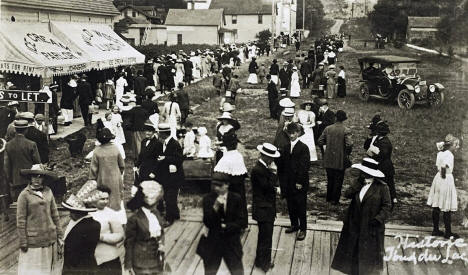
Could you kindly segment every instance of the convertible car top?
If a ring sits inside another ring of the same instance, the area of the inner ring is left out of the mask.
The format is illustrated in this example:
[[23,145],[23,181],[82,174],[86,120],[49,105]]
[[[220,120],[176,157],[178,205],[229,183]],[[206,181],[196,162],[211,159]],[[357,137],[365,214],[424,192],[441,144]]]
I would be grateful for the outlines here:
[[395,63],[418,63],[421,61],[420,60],[412,58],[399,56],[391,55],[379,55],[377,56],[369,56],[363,57],[358,59],[359,63],[364,63],[362,62],[371,63],[378,63],[382,64]]

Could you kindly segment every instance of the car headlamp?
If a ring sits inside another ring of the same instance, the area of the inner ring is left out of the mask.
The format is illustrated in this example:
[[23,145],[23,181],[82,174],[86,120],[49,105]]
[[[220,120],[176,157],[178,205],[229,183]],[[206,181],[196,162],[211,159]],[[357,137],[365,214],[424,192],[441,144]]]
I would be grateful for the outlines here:
[[436,89],[435,85],[429,85],[429,91],[431,92],[435,92],[436,90]]
[[420,86],[418,85],[416,85],[414,89],[415,93],[419,93],[421,90]]

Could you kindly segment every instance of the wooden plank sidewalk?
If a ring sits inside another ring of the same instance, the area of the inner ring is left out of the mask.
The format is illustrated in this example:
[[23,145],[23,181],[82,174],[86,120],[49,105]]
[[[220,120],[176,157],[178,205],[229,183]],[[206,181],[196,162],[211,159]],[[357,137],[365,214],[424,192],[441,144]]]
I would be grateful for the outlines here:
[[[273,238],[272,260],[276,266],[267,274],[287,275],[314,274],[343,274],[330,268],[339,238],[342,223],[334,221],[319,221],[308,225],[307,238],[303,241],[296,241],[295,234],[286,234],[285,231],[290,222],[284,218],[279,218],[275,223]],[[200,258],[195,252],[199,240],[205,230],[201,220],[201,216],[186,216],[166,230],[165,248],[167,261],[171,267],[172,274],[189,275],[204,274],[203,263]],[[385,262],[384,275],[449,274],[468,274],[468,262],[458,259],[451,264],[441,263],[447,254],[446,248],[438,247],[428,249],[427,253],[442,258],[436,263],[424,260],[415,265],[411,262]],[[8,222],[0,222],[0,274],[16,274],[17,259],[19,250],[14,218]],[[409,257],[413,254],[418,255],[424,254],[425,250],[418,248],[408,248],[397,247],[400,242],[396,235],[409,236],[409,241],[420,241],[430,234],[430,228],[409,226],[387,225],[385,243],[386,247],[394,246],[399,255]],[[257,240],[258,228],[256,222],[250,219],[248,229],[242,236],[242,241],[244,253],[243,262],[245,274],[250,275],[264,274],[261,270],[253,266]],[[459,248],[452,248],[449,252],[451,256],[455,252],[468,255],[468,246]],[[217,274],[230,274],[227,268],[223,262]],[[62,217],[63,224],[67,222],[68,218],[65,213]]]

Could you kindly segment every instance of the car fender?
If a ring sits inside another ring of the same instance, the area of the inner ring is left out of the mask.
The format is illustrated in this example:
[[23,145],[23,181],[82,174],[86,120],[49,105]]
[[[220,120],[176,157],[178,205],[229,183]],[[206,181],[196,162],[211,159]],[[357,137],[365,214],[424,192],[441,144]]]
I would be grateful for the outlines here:
[[433,85],[435,85],[438,90],[442,90],[446,88],[440,83],[433,83]]
[[404,84],[404,85],[406,88],[407,89],[411,91],[414,91],[414,86],[410,84]]

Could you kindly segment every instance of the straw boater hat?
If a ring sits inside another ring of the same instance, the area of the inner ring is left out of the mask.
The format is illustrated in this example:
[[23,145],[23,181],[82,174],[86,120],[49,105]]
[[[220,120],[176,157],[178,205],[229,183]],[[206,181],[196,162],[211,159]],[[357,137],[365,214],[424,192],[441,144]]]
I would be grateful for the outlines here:
[[169,124],[165,123],[159,123],[158,126],[158,132],[162,133],[163,132],[169,132],[171,131],[170,126]]
[[235,107],[231,104],[227,102],[226,102],[224,103],[223,104],[222,111],[225,112],[231,112],[235,110]]
[[273,158],[277,158],[280,157],[280,153],[277,148],[273,145],[269,143],[263,143],[262,145],[258,145],[257,148],[262,154]]
[[295,104],[290,98],[286,97],[288,98],[284,98],[279,101],[279,103],[280,107],[287,108],[291,108],[295,107]]
[[19,120],[15,120],[14,123],[14,127],[17,128],[27,128],[29,127],[28,122],[29,121],[21,119]]
[[371,158],[364,158],[361,164],[354,164],[350,167],[360,170],[365,173],[374,177],[379,178],[384,178],[385,176],[378,168],[379,163],[375,160]]
[[288,117],[293,116],[294,116],[295,113],[293,108],[285,108],[282,112],[281,114],[284,116]]
[[29,121],[33,121],[34,119],[34,114],[31,112],[24,112],[22,113],[21,114],[21,119],[23,119]]
[[84,204],[91,202],[91,198],[92,198],[97,189],[97,181],[88,181],[81,187],[77,194],[73,194],[64,202],[62,202],[62,206],[68,209],[73,211],[88,212],[96,211],[98,209],[88,207]]
[[223,114],[216,119],[220,120],[234,120],[229,112],[223,112]]
[[9,102],[8,102],[7,106],[18,106],[19,104],[19,102],[17,101],[11,101]]
[[57,177],[56,173],[52,172],[53,171],[44,170],[40,164],[35,164],[29,169],[22,169],[20,170],[20,174],[27,177],[28,176],[40,176]]

